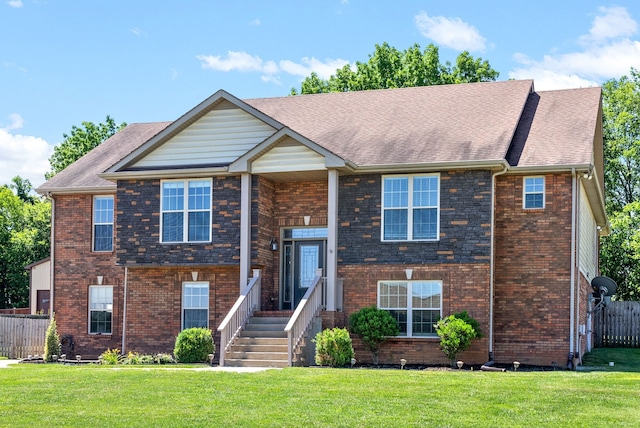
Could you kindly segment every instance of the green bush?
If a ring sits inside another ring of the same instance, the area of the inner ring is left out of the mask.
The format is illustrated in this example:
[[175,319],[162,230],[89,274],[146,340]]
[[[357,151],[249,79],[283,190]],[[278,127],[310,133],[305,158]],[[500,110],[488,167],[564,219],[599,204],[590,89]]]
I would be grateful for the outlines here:
[[380,346],[389,337],[393,337],[399,335],[399,329],[397,321],[388,311],[380,309],[376,307],[366,307],[350,315],[350,331],[358,335],[371,352],[374,364],[378,366],[378,358]]
[[344,328],[327,329],[318,333],[313,341],[316,345],[315,362],[319,365],[324,366],[339,367],[348,365],[354,356],[354,351],[352,345],[352,341],[348,331]]
[[452,367],[455,366],[456,355],[460,352],[464,351],[470,344],[472,339],[476,338],[476,330],[468,323],[462,319],[457,318],[454,314],[438,321],[435,327],[437,333],[440,338],[440,348],[443,352],[451,361]]
[[122,357],[120,349],[116,348],[112,349],[108,349],[102,353],[99,357],[99,361],[104,365],[114,365],[118,364],[122,361],[123,357]]
[[174,350],[174,355],[177,362],[184,363],[188,363],[209,362],[208,355],[214,353],[215,348],[211,330],[206,328],[189,328],[180,332],[176,339]]
[[61,352],[61,344],[59,335],[58,335],[56,322],[54,317],[52,313],[50,323],[46,332],[44,352],[43,357],[44,361],[49,362],[53,362],[53,355],[59,356]]
[[473,318],[465,311],[462,311],[457,313],[453,314],[457,319],[461,319],[470,325],[471,325],[474,330],[475,330],[476,334],[475,338],[482,338],[483,336],[482,332],[480,328],[479,322]]

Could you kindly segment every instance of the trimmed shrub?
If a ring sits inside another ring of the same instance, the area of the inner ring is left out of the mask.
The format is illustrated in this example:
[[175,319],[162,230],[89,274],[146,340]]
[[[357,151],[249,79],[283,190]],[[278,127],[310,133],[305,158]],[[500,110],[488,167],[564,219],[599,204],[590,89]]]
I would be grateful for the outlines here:
[[453,314],[457,319],[461,319],[471,325],[474,330],[475,330],[476,334],[475,338],[482,338],[483,336],[482,332],[480,328],[479,322],[473,318],[465,311],[461,311],[461,312]]
[[457,318],[454,314],[438,321],[435,327],[437,333],[440,338],[440,348],[443,352],[451,361],[452,368],[455,366],[456,355],[460,352],[464,351],[470,344],[472,339],[476,338],[476,330],[468,323],[462,319]]
[[44,352],[43,357],[44,361],[49,362],[53,362],[53,355],[59,356],[61,352],[61,345],[60,338],[57,331],[57,326],[53,314],[46,332]]
[[174,355],[177,362],[182,363],[197,363],[210,361],[208,355],[214,353],[215,348],[211,330],[206,328],[189,328],[180,332],[176,339],[174,350]]
[[340,367],[349,364],[354,355],[351,338],[347,329],[338,327],[331,329],[327,329],[318,333],[313,341],[316,345],[315,362],[319,365],[323,366]]
[[393,337],[399,335],[399,327],[395,319],[388,311],[372,307],[366,307],[350,315],[350,331],[358,335],[372,353],[373,363],[378,366],[379,350],[382,344],[389,337]]

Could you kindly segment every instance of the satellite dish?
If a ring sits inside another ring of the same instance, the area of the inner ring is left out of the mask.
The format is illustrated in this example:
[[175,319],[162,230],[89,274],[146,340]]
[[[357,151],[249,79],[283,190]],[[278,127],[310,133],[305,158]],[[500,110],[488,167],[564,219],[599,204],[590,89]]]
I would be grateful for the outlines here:
[[610,297],[610,296],[614,295],[617,289],[617,285],[614,280],[608,277],[604,276],[598,276],[591,281],[591,285],[594,291],[602,296],[606,296]]

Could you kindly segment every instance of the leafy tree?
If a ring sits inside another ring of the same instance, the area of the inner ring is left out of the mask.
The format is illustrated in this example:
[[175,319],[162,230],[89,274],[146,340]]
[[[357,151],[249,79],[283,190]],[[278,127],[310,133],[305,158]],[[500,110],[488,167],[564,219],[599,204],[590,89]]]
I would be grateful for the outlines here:
[[[29,285],[28,272],[24,270],[25,266],[48,256],[50,251],[50,203],[31,196],[27,201],[22,199],[7,186],[0,186],[0,308],[8,308],[27,307],[29,302]],[[18,178],[18,183],[29,182]]]
[[640,204],[640,73],[632,68],[629,76],[623,76],[619,79],[611,79],[603,84],[603,132],[604,142],[606,207],[611,225],[611,234],[601,239],[600,257],[602,273],[614,279],[618,285],[616,300],[640,300]]
[[12,184],[8,185],[10,189],[14,190],[17,195],[22,201],[32,203],[35,201],[35,197],[30,194],[33,189],[30,180],[21,178],[20,176],[16,176],[12,178]]
[[[300,93],[307,94],[355,91],[377,89],[397,88],[486,81],[495,81],[500,74],[490,66],[489,62],[480,58],[475,59],[466,51],[462,52],[457,58],[455,66],[448,62],[441,64],[439,56],[439,48],[431,43],[422,51],[419,45],[415,44],[403,52],[385,43],[381,45],[376,44],[374,53],[370,54],[368,62],[356,62],[354,71],[350,65],[346,65],[335,72],[328,81],[320,78],[314,72],[302,82]],[[293,88],[290,95],[298,95],[297,89]]]
[[640,200],[640,75],[637,70],[631,69],[631,77],[624,76],[619,79],[611,79],[603,84],[603,116],[605,151],[605,187],[607,199],[608,214],[622,211],[627,204]]
[[126,126],[126,123],[117,125],[114,119],[107,115],[105,123],[95,124],[91,122],[82,122],[82,127],[73,126],[70,135],[63,134],[64,140],[62,143],[54,147],[54,152],[49,160],[52,170],[44,175],[49,179],[110,137]]

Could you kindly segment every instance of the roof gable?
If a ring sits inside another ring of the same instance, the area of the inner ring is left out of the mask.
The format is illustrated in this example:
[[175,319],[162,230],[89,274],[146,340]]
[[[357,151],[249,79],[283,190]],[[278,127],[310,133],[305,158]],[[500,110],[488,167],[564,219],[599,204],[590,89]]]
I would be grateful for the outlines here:
[[226,165],[259,143],[282,127],[278,122],[267,116],[225,91],[220,90],[185,114],[160,133],[137,148],[121,161],[105,172],[109,173],[153,169]]

